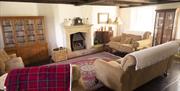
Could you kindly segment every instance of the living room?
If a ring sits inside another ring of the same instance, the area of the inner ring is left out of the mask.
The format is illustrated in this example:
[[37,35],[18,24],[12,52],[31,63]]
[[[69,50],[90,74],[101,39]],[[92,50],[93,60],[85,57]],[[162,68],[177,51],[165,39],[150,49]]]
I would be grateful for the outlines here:
[[[155,90],[164,91],[178,91],[179,89],[180,74],[178,69],[180,65],[178,52],[180,35],[179,19],[180,13],[179,15],[180,2],[162,3],[156,4],[147,0],[143,1],[139,0],[135,1],[117,0],[127,4],[120,4],[114,1],[113,4],[102,4],[107,1],[101,0],[90,2],[85,2],[88,4],[83,4],[75,5],[69,3],[73,2],[58,1],[62,3],[34,1],[20,2],[15,0],[15,2],[0,1],[0,46],[1,50],[0,61],[4,62],[2,65],[0,65],[4,71],[2,71],[0,79],[4,80],[0,82],[4,82],[7,75],[6,73],[12,73],[16,67],[28,72],[28,69],[35,68],[57,65],[62,65],[69,66],[68,64],[72,64],[70,67],[73,71],[72,75],[64,77],[63,79],[67,79],[67,77],[74,78],[70,83],[64,84],[69,86],[68,90],[61,90],[64,91],[69,91],[72,82],[72,91],[84,91],[88,90],[105,91],[157,91]],[[171,33],[166,31],[166,35],[159,37],[158,25],[162,26],[158,20],[162,18],[160,13],[164,11],[167,12],[172,9],[172,17],[170,14],[169,16],[171,20],[159,30],[166,28],[169,24]],[[130,60],[138,60],[130,56],[135,56],[139,57],[138,54],[145,54],[140,56],[140,58],[153,62],[151,63],[146,63],[142,66],[149,66],[146,70],[139,68],[141,72],[136,72],[138,68],[134,70],[131,69],[132,64],[136,64],[132,61],[126,65],[122,65],[125,59]],[[32,36],[28,35],[28,29],[32,24],[35,32]],[[14,56],[18,56],[18,58],[12,61],[10,59],[12,55],[7,58],[11,61],[5,62],[3,61],[8,60],[3,55],[7,56],[11,54]],[[128,74],[124,73],[130,71],[138,73],[134,78]],[[8,45],[6,37],[12,38],[13,42]],[[120,83],[120,77],[129,82]],[[12,37],[8,35],[10,29],[14,35]],[[7,35],[4,27],[10,27],[11,29],[5,28],[8,30]],[[169,61],[173,61],[169,70]],[[14,24],[22,21],[22,25]],[[24,44],[21,42],[22,35],[24,35],[23,39]],[[1,88],[4,88],[4,83],[1,83]],[[130,45],[126,46],[121,43],[127,44],[127,41]],[[147,73],[147,77],[140,78]],[[177,56],[169,60],[173,55]],[[108,73],[115,77],[109,77]],[[132,82],[131,82],[126,79],[132,79]],[[117,67],[122,66],[122,70]],[[151,51],[153,53],[145,52],[147,51]],[[120,70],[118,72],[114,71],[118,69]],[[18,30],[17,26],[22,29]],[[168,76],[162,77],[163,74]],[[12,21],[9,23],[4,21]],[[152,88],[148,88],[148,86],[152,86]],[[33,40],[33,35],[36,40]],[[112,67],[107,65],[112,64]],[[128,76],[132,78],[125,78]],[[159,61],[153,61],[151,60],[158,60]],[[118,75],[123,73],[122,76]],[[118,44],[117,42],[123,42]],[[158,14],[158,9],[159,11],[159,17]],[[6,88],[9,90],[14,90]],[[21,34],[22,30],[23,34]],[[124,75],[126,75],[124,79]],[[16,80],[19,81],[23,80]]]

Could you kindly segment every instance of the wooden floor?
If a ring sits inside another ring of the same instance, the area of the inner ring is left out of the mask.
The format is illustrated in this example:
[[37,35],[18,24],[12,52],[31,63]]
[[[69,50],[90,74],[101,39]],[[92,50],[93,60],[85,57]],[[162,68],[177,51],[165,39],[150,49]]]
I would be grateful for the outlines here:
[[146,84],[139,88],[134,91],[180,91],[180,60],[176,59],[172,65],[168,73],[168,76],[166,77],[159,77]]
[[[168,73],[168,76],[166,77],[162,77],[164,76],[156,78],[148,83],[140,87],[133,91],[180,91],[180,59],[178,60],[177,58],[172,65]],[[107,88],[102,88],[97,91],[113,91]]]

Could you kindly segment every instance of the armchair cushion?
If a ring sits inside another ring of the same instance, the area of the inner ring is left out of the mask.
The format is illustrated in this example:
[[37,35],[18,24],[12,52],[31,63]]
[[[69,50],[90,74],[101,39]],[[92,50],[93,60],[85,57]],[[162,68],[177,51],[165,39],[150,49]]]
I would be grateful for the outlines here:
[[125,39],[120,41],[122,42],[120,43],[125,44],[131,44],[132,42],[132,38],[130,37],[125,37]]
[[0,59],[0,76],[4,74],[5,72],[5,66],[4,61],[3,63]]
[[110,40],[110,41],[115,42],[120,42],[121,38],[121,36],[115,36],[117,37],[112,37]]
[[11,58],[16,58],[18,56],[16,54],[12,54],[8,56]]
[[10,59],[9,55],[2,49],[0,49],[0,61],[3,62],[4,62]]
[[10,58],[6,52],[2,49],[0,49],[0,76],[5,73],[5,61],[9,60]]
[[143,39],[149,39],[151,36],[151,32],[145,32],[143,35]]
[[13,58],[5,62],[5,71],[8,72],[9,72],[14,69],[20,68],[24,68],[24,64],[21,57],[16,57],[18,58]]

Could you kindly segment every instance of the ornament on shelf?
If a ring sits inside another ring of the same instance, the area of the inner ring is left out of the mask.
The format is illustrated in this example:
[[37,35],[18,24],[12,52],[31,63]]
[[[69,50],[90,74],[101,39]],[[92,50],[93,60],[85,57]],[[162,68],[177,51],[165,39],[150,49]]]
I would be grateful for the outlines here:
[[71,26],[72,25],[72,21],[69,17],[69,19],[64,19],[64,25],[67,26]]

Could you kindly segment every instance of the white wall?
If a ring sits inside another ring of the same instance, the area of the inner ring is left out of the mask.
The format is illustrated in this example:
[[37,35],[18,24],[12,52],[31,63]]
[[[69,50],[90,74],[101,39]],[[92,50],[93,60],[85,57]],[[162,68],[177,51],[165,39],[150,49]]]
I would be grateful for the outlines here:
[[[118,12],[118,7],[112,6],[92,6],[92,24],[94,24],[93,29],[96,30],[96,29],[101,27],[102,26],[108,26],[105,24],[98,24],[98,20],[97,16],[99,12],[104,13],[109,13],[109,18],[112,19],[113,22],[114,20],[118,15],[117,16]],[[109,26],[113,26],[114,30],[118,29],[117,28],[117,26],[115,25],[111,25]],[[114,31],[114,36],[116,33],[116,31]]]
[[56,22],[56,30],[55,28],[56,33],[56,37],[57,41],[56,42],[58,47],[63,46],[65,47],[66,45],[66,37],[64,29],[64,24],[63,26],[64,19],[69,19],[69,18],[71,19],[77,17],[82,17],[82,13],[84,12],[81,11],[81,7],[79,6],[69,5],[61,4],[59,5],[58,6],[58,7],[56,11],[57,11],[55,15],[56,19],[55,18]]
[[[154,13],[156,9],[165,9],[180,8],[180,3],[171,3],[169,4],[165,4],[153,5],[145,6],[137,7],[127,8],[123,8],[119,9],[119,15],[122,19],[123,20],[123,24],[121,26],[121,31],[124,32],[129,32],[130,30],[130,32],[134,31],[132,32],[147,31],[151,31],[153,34],[154,28],[154,21],[150,21],[150,18],[154,20],[155,20],[155,13]],[[137,29],[136,26],[133,31],[132,22],[135,19],[132,17],[133,15],[137,17],[139,16],[133,13],[135,12],[139,12],[139,14],[144,15],[140,17],[147,17],[147,20],[146,18],[142,18],[144,19],[144,21],[140,24],[133,24],[137,26],[143,26]],[[178,30],[176,38],[179,39],[180,39],[180,38],[180,13],[178,17],[177,32]],[[139,10],[135,8],[139,8],[144,9],[148,7],[152,8],[153,9],[151,10],[152,9],[145,9],[148,10],[144,12],[139,9]],[[147,30],[144,26],[144,25],[145,24],[149,24],[149,27],[147,27]],[[150,13],[146,13],[147,11],[152,12]],[[137,10],[138,11],[133,11],[133,10]],[[152,10],[154,9],[154,11],[152,11]],[[144,23],[143,25],[142,23]]]
[[[55,22],[56,28],[55,27],[56,35],[56,39],[57,47],[62,46],[66,46],[65,33],[63,23],[65,18],[71,18],[71,19],[75,17],[87,18],[89,19],[89,23],[92,24],[93,24],[92,31],[96,31],[95,30],[101,26],[97,22],[97,14],[100,12],[105,12],[109,13],[111,19],[112,17],[114,20],[116,16],[117,18],[117,9],[118,11],[117,7],[113,6],[91,6],[87,5],[83,6],[79,6],[69,5],[61,4],[57,6],[59,7],[55,9],[57,10],[55,11],[60,11],[55,13],[55,16],[56,20],[55,18],[56,24]],[[92,32],[91,36],[93,36],[93,32]],[[116,31],[115,32],[116,34]]]
[[[0,16],[37,16],[38,14],[37,4],[33,3],[23,3],[9,2],[0,2]],[[3,39],[2,32],[0,29],[0,48],[4,48]]]
[[55,19],[54,12],[55,14],[54,8],[56,8],[55,5],[47,4],[38,4],[38,11],[40,16],[45,16],[46,30],[46,39],[48,42],[49,51],[51,54],[51,50],[57,46],[56,43],[56,38],[55,34],[56,34],[54,30],[55,30]]
[[153,32],[154,28],[155,13],[155,9],[157,9],[153,6],[146,6],[142,7],[138,7],[130,8],[126,8],[120,9],[120,17],[122,18],[123,22],[122,27],[121,25],[122,32],[130,31],[133,32],[139,31],[141,32],[148,31]]
[[[94,25],[94,28],[93,26],[92,31],[99,27],[100,25],[97,24],[97,13],[100,12],[105,12],[109,13],[111,18],[115,18],[117,15],[118,8],[114,6],[91,6],[87,5],[83,6],[78,6],[62,4],[45,4],[37,3],[39,4],[34,3],[30,3],[4,2],[0,2],[0,16],[40,16],[45,16],[46,24],[46,37],[48,42],[49,50],[51,50],[54,48],[62,46],[66,46],[66,43],[64,29],[63,23],[65,18],[71,18],[71,19],[75,17],[82,17],[89,18],[89,23]],[[4,47],[3,42],[2,35],[1,35],[2,33],[0,31],[0,47]]]
[[36,3],[27,3],[13,2],[0,2],[0,16],[33,16],[38,15],[37,3],[36,5]]

